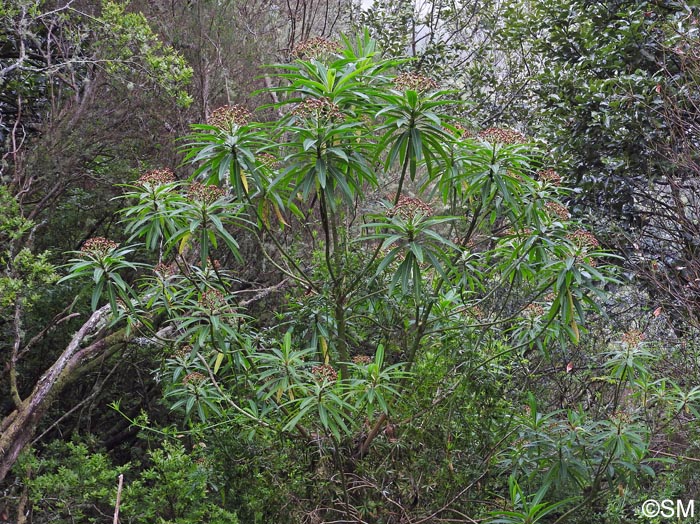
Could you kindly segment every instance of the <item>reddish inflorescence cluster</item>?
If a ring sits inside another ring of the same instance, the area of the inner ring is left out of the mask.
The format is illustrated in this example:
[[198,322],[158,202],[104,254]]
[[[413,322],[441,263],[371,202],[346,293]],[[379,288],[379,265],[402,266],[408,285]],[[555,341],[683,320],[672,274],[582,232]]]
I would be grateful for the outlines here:
[[154,273],[161,278],[166,278],[173,275],[177,273],[177,266],[174,264],[166,264],[160,261],[153,269]]
[[591,249],[595,249],[599,247],[599,243],[593,234],[583,229],[579,229],[569,234],[565,237],[580,248]]
[[644,335],[641,331],[637,330],[630,330],[622,335],[622,342],[626,344],[631,347],[635,347],[639,345],[644,339]]
[[430,205],[419,199],[405,196],[401,196],[396,204],[385,213],[389,217],[398,216],[406,220],[412,219],[419,214],[423,216],[429,216],[434,212]]
[[264,152],[257,155],[258,160],[262,165],[266,167],[271,168],[277,167],[279,163],[277,157],[269,153]]
[[402,91],[409,91],[423,92],[438,89],[438,84],[432,79],[423,75],[415,73],[406,72],[398,75],[393,79],[393,83],[396,89]]
[[361,365],[366,365],[372,362],[372,358],[366,355],[357,355],[352,358],[354,364]]
[[511,227],[507,227],[497,233],[501,236],[506,237],[511,237],[526,238],[532,235],[534,231],[530,228],[524,228],[519,231]]
[[175,350],[172,354],[173,357],[185,360],[189,358],[192,352],[193,347],[190,345],[184,345]]
[[570,218],[570,214],[567,208],[563,205],[559,203],[555,202],[548,202],[545,204],[545,208],[550,214],[555,216],[562,220],[566,220]]
[[478,320],[482,320],[486,318],[483,311],[479,306],[475,305],[466,310],[474,319]]
[[158,185],[170,183],[176,180],[174,174],[168,167],[163,169],[158,169],[149,171],[143,174],[136,182],[140,185]]
[[222,307],[226,305],[226,299],[224,295],[221,291],[214,289],[206,289],[201,295],[197,303],[202,307],[213,312],[218,312]]
[[313,366],[311,371],[313,375],[321,379],[326,380],[330,382],[336,381],[338,375],[336,370],[332,366],[328,364],[325,364],[317,366]]
[[225,130],[230,130],[233,125],[242,126],[247,124],[251,121],[252,115],[246,108],[240,105],[225,105],[214,110],[207,119],[207,123],[212,126]]
[[533,319],[541,316],[545,313],[543,306],[539,304],[531,303],[523,309],[523,315],[527,318]]
[[510,145],[521,144],[527,142],[525,135],[515,130],[503,128],[497,128],[493,127],[480,131],[477,135],[477,137],[484,141],[489,142]]
[[539,180],[549,183],[556,186],[560,185],[562,181],[562,177],[558,173],[552,169],[542,170],[537,172]]
[[469,138],[473,136],[473,133],[467,128],[463,125],[459,123],[452,123],[450,128],[444,127],[445,131],[458,138]]
[[204,184],[197,182],[190,184],[187,195],[192,200],[198,201],[206,203],[211,203],[221,198],[225,195],[225,191],[217,186]]
[[334,120],[339,120],[343,118],[343,114],[340,110],[338,106],[327,98],[307,98],[294,107],[291,114],[304,118],[313,118],[319,120],[325,119]]
[[202,373],[198,372],[192,372],[188,374],[183,378],[183,384],[187,384],[190,383],[195,384],[203,382],[205,380],[205,376]]
[[340,44],[338,42],[321,37],[315,37],[302,42],[295,46],[291,54],[293,57],[300,58],[317,58],[338,52],[341,48]]
[[118,243],[115,242],[103,237],[95,237],[89,239],[84,242],[81,248],[81,252],[98,256],[104,256],[118,247]]

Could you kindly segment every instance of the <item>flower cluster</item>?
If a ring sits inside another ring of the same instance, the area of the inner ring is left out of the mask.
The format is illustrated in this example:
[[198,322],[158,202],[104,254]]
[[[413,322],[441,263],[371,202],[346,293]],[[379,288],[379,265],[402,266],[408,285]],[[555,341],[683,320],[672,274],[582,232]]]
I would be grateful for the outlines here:
[[620,410],[614,412],[610,414],[609,419],[615,423],[625,424],[630,424],[632,421],[632,417],[630,413],[626,411]]
[[193,347],[190,345],[184,345],[177,349],[172,353],[172,357],[187,360],[190,356],[192,352]]
[[569,234],[565,237],[580,248],[594,249],[598,248],[600,244],[593,234],[583,229],[579,229]]
[[530,228],[525,228],[520,231],[518,231],[511,227],[507,227],[501,230],[498,234],[504,237],[514,237],[523,238],[528,237],[532,235],[534,231]]
[[409,90],[419,92],[423,92],[433,90],[438,88],[438,84],[432,79],[426,76],[414,73],[407,73],[402,73],[396,76],[393,81],[395,88],[401,91],[407,91]]
[[519,173],[511,170],[506,170],[506,176],[510,178],[518,181],[522,183],[524,180],[523,176]]
[[105,256],[118,247],[118,243],[102,237],[96,237],[88,239],[84,242],[80,250],[82,253],[89,254],[99,257]]
[[321,37],[315,37],[302,42],[295,46],[291,54],[297,58],[317,58],[326,55],[336,53],[342,48],[337,42]]
[[526,142],[526,137],[518,131],[510,129],[500,128],[488,128],[477,133],[478,138],[487,142],[513,145],[516,144],[521,144]]
[[137,181],[138,184],[143,186],[148,185],[154,186],[173,182],[175,179],[174,174],[171,169],[166,168],[164,169],[158,169],[149,171],[143,174]]
[[355,355],[352,360],[354,364],[361,365],[366,365],[371,363],[372,361],[371,357],[370,357],[366,355]]
[[637,330],[630,330],[622,335],[622,342],[626,344],[630,347],[635,347],[639,345],[643,341],[645,337],[641,331]]
[[201,307],[210,311],[214,313],[219,311],[221,307],[226,305],[226,299],[223,293],[218,290],[214,289],[208,289],[201,293],[198,303]]
[[318,120],[325,119],[342,119],[343,115],[338,106],[327,98],[307,98],[294,107],[291,113],[296,116],[307,118],[314,118]]
[[230,130],[233,125],[242,126],[247,124],[250,122],[252,115],[246,108],[240,105],[225,105],[214,110],[207,119],[207,124],[223,130]]
[[537,172],[539,180],[549,183],[556,186],[560,185],[562,181],[562,177],[558,173],[552,169],[542,170]]
[[202,373],[198,372],[192,372],[188,374],[183,378],[183,384],[187,384],[190,383],[195,384],[203,382],[205,380],[205,376]]
[[313,366],[311,372],[318,378],[332,382],[337,380],[337,371],[333,367],[328,364],[324,364],[319,366]]
[[211,203],[221,198],[225,195],[225,191],[217,186],[203,184],[198,182],[194,182],[190,186],[187,194],[190,199],[206,203]]
[[559,203],[555,202],[548,202],[545,204],[545,208],[550,214],[555,216],[562,220],[566,220],[570,218],[570,214],[567,208],[563,205]]
[[395,206],[390,209],[386,212],[386,215],[391,218],[397,215],[406,220],[413,219],[416,215],[420,214],[424,216],[430,216],[433,212],[432,207],[428,204],[419,199],[411,197],[401,196]]
[[479,306],[475,305],[468,309],[470,315],[475,319],[479,321],[485,320],[486,316],[483,311]]
[[575,263],[578,265],[582,264],[586,264],[591,267],[595,268],[598,264],[596,260],[596,259],[591,257],[586,254],[585,253],[582,257],[581,255],[575,257]]
[[526,318],[533,319],[541,316],[545,313],[543,306],[539,305],[540,304],[531,303],[523,309],[523,314]]
[[277,157],[269,153],[265,152],[258,154],[258,159],[261,164],[266,167],[271,168],[277,167],[279,163]]
[[177,273],[177,266],[174,264],[166,264],[160,261],[153,269],[154,273],[159,277],[164,279],[173,275]]

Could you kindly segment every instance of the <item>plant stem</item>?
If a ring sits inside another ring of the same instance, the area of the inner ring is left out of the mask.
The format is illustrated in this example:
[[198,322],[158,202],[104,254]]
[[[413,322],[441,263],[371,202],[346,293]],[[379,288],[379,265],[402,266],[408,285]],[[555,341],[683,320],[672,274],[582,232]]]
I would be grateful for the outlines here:
[[118,486],[117,495],[113,520],[113,524],[118,524],[119,520],[119,514],[123,484],[123,474],[120,474],[118,478]]

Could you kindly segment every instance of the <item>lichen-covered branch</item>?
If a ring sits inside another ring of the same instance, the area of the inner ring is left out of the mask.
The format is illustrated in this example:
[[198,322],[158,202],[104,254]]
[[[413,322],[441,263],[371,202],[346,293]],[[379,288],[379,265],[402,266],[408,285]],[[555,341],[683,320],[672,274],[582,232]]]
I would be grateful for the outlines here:
[[[104,306],[92,314],[76,333],[60,356],[38,381],[31,394],[21,402],[17,408],[0,422],[0,482],[2,482],[16,461],[19,455],[34,436],[37,426],[54,400],[67,385],[84,373],[86,367],[98,357],[111,355],[122,348],[127,339],[126,330],[122,329],[112,333],[99,334],[102,322],[110,312],[109,306]],[[92,343],[85,347],[80,345],[89,335],[99,335]]]

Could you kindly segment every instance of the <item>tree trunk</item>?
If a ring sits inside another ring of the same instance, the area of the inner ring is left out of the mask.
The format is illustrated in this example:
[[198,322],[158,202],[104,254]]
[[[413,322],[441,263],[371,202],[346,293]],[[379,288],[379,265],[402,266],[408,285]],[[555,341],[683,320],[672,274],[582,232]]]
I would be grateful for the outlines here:
[[91,368],[90,362],[100,355],[109,356],[121,348],[126,340],[126,333],[123,329],[111,334],[106,334],[84,348],[80,347],[81,342],[89,335],[96,331],[101,322],[110,312],[110,307],[107,305],[94,312],[91,316],[75,334],[64,351],[49,369],[39,380],[30,395],[21,402],[20,406],[0,422],[0,483],[4,480],[21,452],[34,437],[38,424],[54,400],[67,385]]

